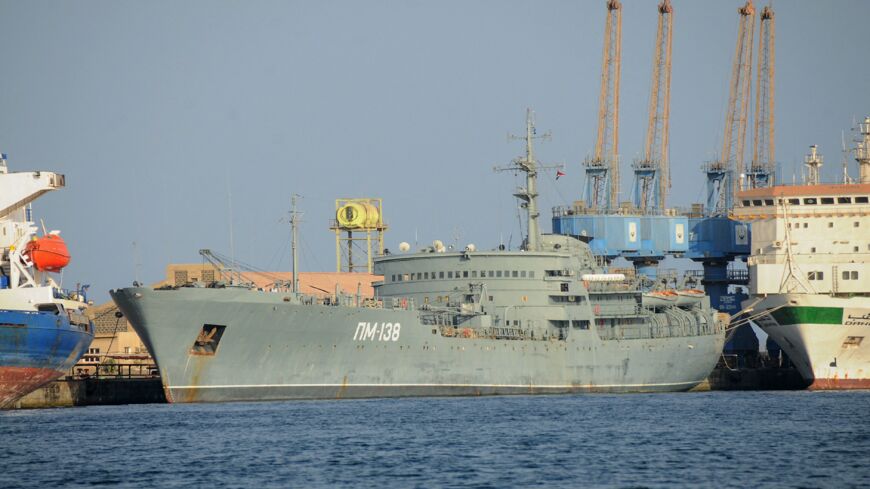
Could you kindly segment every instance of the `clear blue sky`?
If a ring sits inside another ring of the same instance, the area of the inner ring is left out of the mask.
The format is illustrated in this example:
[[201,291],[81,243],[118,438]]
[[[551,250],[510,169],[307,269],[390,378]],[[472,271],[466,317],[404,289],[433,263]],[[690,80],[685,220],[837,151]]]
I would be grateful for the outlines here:
[[[565,162],[567,177],[541,181],[544,208],[578,199],[583,182],[580,163],[594,145],[604,9],[604,1],[366,1],[5,2],[0,0],[0,62],[0,149],[9,154],[11,170],[51,170],[67,174],[68,188],[39,199],[33,207],[49,228],[62,230],[74,253],[64,284],[91,283],[96,300],[106,300],[108,288],[130,285],[137,272],[145,283],[163,278],[168,262],[199,262],[198,249],[207,247],[229,254],[231,206],[236,258],[267,269],[289,269],[289,232],[286,219],[291,192],[304,194],[303,269],[334,270],[334,235],[327,229],[336,197],[383,197],[388,224],[387,247],[415,239],[473,242],[486,250],[512,234],[514,246],[519,242],[512,175],[492,173],[493,164],[509,162],[523,147],[506,141],[505,133],[522,131],[526,106],[536,110],[539,129],[553,131],[553,141],[538,148],[542,162]],[[776,155],[787,169],[801,161],[809,144],[818,143],[827,161],[822,173],[831,180],[839,172],[841,132],[856,118],[870,113],[870,66],[867,62],[869,1],[834,2],[798,1],[776,2]],[[702,198],[703,177],[698,168],[719,149],[740,1],[676,1],[671,112],[672,205],[685,206]],[[655,1],[624,1],[621,129],[623,200],[629,199],[629,162],[642,150],[656,20]]]

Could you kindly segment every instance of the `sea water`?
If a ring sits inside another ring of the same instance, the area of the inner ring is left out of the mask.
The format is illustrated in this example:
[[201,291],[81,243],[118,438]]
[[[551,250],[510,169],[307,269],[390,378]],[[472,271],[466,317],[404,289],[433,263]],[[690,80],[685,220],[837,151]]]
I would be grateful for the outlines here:
[[663,487],[686,486],[745,487],[870,487],[870,391],[855,392],[726,392],[659,394],[434,398],[90,407],[0,412],[0,488],[117,486],[122,487],[496,487]]

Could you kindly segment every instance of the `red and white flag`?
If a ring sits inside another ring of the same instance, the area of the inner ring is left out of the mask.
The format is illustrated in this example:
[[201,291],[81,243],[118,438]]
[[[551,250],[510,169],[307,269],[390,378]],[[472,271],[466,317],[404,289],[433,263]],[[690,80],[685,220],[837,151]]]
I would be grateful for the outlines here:
[[558,180],[561,176],[565,176],[566,174],[560,170],[557,170],[556,174],[556,178],[554,179]]

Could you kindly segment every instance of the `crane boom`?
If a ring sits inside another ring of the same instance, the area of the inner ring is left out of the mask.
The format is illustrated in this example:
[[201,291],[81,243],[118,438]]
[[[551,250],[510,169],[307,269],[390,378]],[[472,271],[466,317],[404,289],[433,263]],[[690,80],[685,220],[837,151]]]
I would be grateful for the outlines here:
[[669,0],[664,0],[658,6],[658,22],[651,85],[647,132],[643,159],[634,164],[635,180],[634,202],[636,207],[643,210],[653,209],[664,210],[666,203],[666,198],[670,185],[668,154],[669,136],[669,118],[673,16],[673,8]]
[[745,139],[749,105],[753,48],[752,42],[754,29],[755,8],[751,0],[747,0],[746,4],[738,10],[739,17],[738,38],[736,43],[729,89],[729,98],[726,116],[722,150],[718,160],[706,166],[708,182],[707,206],[712,215],[724,215],[729,211],[740,187],[735,181],[744,172]]
[[615,209],[618,203],[619,179],[618,142],[619,87],[621,58],[621,18],[622,6],[618,0],[608,0],[606,4],[607,12],[602,59],[601,84],[599,99],[598,128],[596,143],[593,158],[585,162],[587,183],[587,206],[597,209]]
[[747,176],[747,187],[752,188],[765,187],[774,183],[775,179],[774,111],[775,47],[775,27],[774,12],[770,6],[765,6],[760,13],[759,35],[759,52],[757,70],[756,93],[753,148],[753,156]]

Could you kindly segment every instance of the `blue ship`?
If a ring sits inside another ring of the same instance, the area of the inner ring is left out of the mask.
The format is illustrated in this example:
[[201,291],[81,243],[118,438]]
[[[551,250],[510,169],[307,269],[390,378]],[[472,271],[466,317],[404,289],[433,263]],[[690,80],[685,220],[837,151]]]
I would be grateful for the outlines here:
[[37,236],[37,228],[31,220],[31,202],[48,191],[65,186],[65,176],[50,172],[8,172],[5,155],[0,155],[0,408],[7,407],[26,394],[67,373],[86,351],[93,338],[93,324],[86,315],[87,301],[83,290],[70,293],[62,290],[52,277],[70,262],[67,248],[58,231],[44,232],[42,236]]

